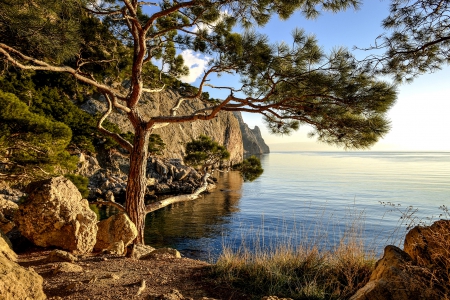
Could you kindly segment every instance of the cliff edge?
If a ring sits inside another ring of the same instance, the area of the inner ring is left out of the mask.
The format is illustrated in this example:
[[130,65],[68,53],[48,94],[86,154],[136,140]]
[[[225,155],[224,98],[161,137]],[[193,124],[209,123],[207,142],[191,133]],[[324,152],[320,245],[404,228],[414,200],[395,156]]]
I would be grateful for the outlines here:
[[[230,112],[220,112],[215,119],[207,121],[199,121],[170,124],[162,128],[156,129],[152,132],[159,135],[167,146],[163,152],[163,157],[183,159],[184,153],[185,145],[202,134],[209,136],[220,144],[225,146],[230,153],[230,161],[231,165],[239,163],[243,160],[243,155],[244,151],[242,137],[239,123],[235,116]],[[175,91],[171,90],[166,90],[165,92],[150,96],[143,97],[140,104],[140,111],[143,118],[149,118],[156,115],[169,115],[170,110],[177,102],[181,96]],[[92,114],[106,112],[106,101],[102,96],[98,100],[92,98],[82,105],[82,109]],[[108,118],[109,121],[118,125],[123,132],[134,132],[133,128],[127,117],[124,113],[113,112]],[[178,115],[187,115],[193,111],[206,107],[201,101],[183,103],[178,110]]]
[[271,153],[269,148],[262,137],[261,132],[257,125],[254,129],[250,129],[248,125],[244,122],[242,116],[240,112],[234,112],[234,115],[238,120],[242,136],[244,151],[245,154],[258,154]]

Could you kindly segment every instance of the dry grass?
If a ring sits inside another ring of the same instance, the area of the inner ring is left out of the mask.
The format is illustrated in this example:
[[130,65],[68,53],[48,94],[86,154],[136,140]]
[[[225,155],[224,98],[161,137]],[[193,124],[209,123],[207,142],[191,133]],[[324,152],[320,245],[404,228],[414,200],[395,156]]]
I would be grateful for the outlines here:
[[253,233],[253,239],[249,242],[242,242],[240,249],[233,249],[226,245],[222,254],[214,266],[213,272],[219,280],[259,299],[266,295],[276,295],[280,297],[288,297],[296,299],[347,299],[367,283],[376,260],[374,252],[366,250],[361,237],[362,231],[362,221],[359,215],[347,228],[342,235],[341,241],[333,247],[324,247],[326,235],[316,232],[320,239],[309,240],[306,236],[298,236],[299,232],[288,234],[285,231],[283,235],[289,238],[277,239],[273,242],[267,242],[261,243],[262,238],[259,232]]

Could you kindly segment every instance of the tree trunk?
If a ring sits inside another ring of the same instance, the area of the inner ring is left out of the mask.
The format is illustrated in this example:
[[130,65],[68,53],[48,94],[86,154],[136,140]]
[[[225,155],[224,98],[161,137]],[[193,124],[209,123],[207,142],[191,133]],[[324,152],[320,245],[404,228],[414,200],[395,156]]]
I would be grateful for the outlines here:
[[148,151],[148,142],[150,134],[150,131],[144,129],[138,126],[135,133],[133,148],[132,152],[130,154],[130,168],[128,178],[126,193],[126,211],[132,222],[136,225],[138,233],[134,243],[139,244],[144,244],[144,234],[146,210],[145,205],[144,198],[147,186],[146,172]]

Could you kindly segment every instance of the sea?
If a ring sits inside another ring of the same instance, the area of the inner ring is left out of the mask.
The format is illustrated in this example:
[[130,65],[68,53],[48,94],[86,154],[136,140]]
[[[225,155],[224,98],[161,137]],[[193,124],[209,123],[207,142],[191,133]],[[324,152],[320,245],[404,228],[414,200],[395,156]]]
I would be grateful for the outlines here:
[[244,182],[239,172],[218,172],[213,175],[217,178],[217,189],[197,200],[173,205],[147,215],[145,238],[146,243],[155,247],[170,247],[178,249],[184,256],[212,262],[216,261],[225,247],[234,251],[257,249],[271,249],[281,244],[312,245],[329,250],[350,239],[357,239],[366,249],[380,255],[387,244],[402,245],[405,234],[412,226],[429,224],[441,218],[450,218],[447,208],[450,204],[450,152],[274,152],[259,157],[265,172],[253,182]]

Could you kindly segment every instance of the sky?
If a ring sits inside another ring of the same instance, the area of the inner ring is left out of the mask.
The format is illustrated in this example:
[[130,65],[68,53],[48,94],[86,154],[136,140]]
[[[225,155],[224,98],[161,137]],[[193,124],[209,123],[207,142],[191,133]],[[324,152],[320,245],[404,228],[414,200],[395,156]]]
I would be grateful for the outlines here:
[[[412,83],[398,86],[398,101],[388,114],[391,124],[391,131],[370,150],[377,151],[450,151],[450,141],[446,130],[450,129],[450,86],[449,82],[450,74],[450,67],[444,66],[442,70],[429,74],[425,74],[415,79]],[[291,33],[294,28],[303,28],[306,33],[315,35],[320,45],[326,53],[336,47],[345,47],[352,50],[354,46],[363,48],[374,44],[376,37],[384,32],[380,22],[389,14],[388,8],[390,1],[370,0],[365,0],[358,10],[350,10],[334,14],[325,12],[315,20],[307,20],[299,13],[294,14],[290,19],[285,21],[280,20],[275,16],[265,27],[254,29],[267,35],[271,42],[291,41]],[[257,125],[261,130],[264,139],[272,151],[338,151],[343,149],[333,146],[328,146],[306,136],[310,129],[306,126],[288,136],[281,136],[269,134],[260,115],[245,113],[243,117],[245,122],[252,128]],[[181,79],[195,85],[207,64],[208,57],[204,57],[191,51],[185,51],[183,55],[186,63],[191,69],[189,76]],[[238,78],[229,75],[220,77],[218,81],[225,81],[229,84],[238,83]],[[222,98],[226,96],[225,92],[217,92],[208,90],[211,96],[217,98]],[[359,50],[352,51],[357,58],[364,58],[369,53]]]

